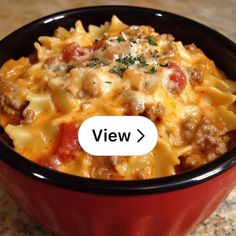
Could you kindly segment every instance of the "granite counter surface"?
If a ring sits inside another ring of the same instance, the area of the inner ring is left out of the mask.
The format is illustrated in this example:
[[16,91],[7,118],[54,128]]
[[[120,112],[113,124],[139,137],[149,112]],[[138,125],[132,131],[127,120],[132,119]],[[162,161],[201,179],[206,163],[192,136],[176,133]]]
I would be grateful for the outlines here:
[[[48,14],[59,11],[72,8],[95,5],[115,4],[122,5],[134,5],[155,8],[183,15],[205,24],[217,30],[236,42],[236,30],[235,26],[236,18],[236,0],[226,0],[222,1],[214,0],[200,0],[196,1],[186,0],[161,0],[149,0],[145,1],[141,0],[115,0],[111,1],[107,0],[90,0],[86,1],[78,0],[53,0],[55,1],[47,0],[42,1],[28,0],[0,0],[0,39],[21,26],[33,20]],[[0,186],[0,236],[44,236],[48,235],[40,226],[31,219],[21,210],[15,205],[5,191]],[[189,236],[236,236],[236,187],[224,202],[220,205],[212,216],[196,228]]]

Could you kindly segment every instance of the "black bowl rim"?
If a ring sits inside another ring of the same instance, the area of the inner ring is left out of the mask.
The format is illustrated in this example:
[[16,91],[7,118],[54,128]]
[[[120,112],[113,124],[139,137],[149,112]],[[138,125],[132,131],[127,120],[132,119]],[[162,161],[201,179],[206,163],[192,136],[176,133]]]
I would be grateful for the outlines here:
[[[236,164],[236,148],[234,148],[223,155],[219,158],[207,164],[190,171],[181,174],[153,179],[141,180],[128,180],[124,181],[114,180],[105,180],[85,178],[68,174],[45,168],[25,158],[16,152],[8,145],[0,139],[1,160],[18,171],[39,181],[41,181],[47,184],[70,190],[90,193],[112,195],[135,195],[160,193],[178,190],[199,184],[215,177],[234,167]],[[236,52],[236,44],[222,34],[202,24],[183,16],[156,9],[132,6],[110,5],[103,5],[101,6],[93,6],[71,9],[54,13],[38,19],[27,24],[13,32],[0,41],[0,44],[5,44],[9,38],[36,24],[41,24],[49,21],[54,21],[61,17],[62,18],[66,17],[69,14],[78,13],[84,11],[95,11],[103,9],[125,9],[123,8],[139,11],[145,11],[146,13],[159,14],[166,17],[172,17],[187,21],[196,27],[206,32],[210,35],[224,41],[228,48]]]

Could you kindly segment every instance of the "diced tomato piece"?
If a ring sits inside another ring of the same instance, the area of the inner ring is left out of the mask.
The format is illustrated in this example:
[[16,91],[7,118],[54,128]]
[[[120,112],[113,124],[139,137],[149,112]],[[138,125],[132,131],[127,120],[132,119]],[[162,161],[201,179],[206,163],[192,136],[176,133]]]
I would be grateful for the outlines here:
[[104,42],[103,40],[99,40],[94,43],[94,45],[86,47],[81,47],[78,43],[74,42],[70,43],[63,48],[62,53],[62,60],[67,63],[71,60],[90,52],[95,51],[99,49],[104,46]]
[[[173,70],[173,72],[170,76],[170,78],[169,76],[170,81],[174,82],[175,85],[178,91],[182,91],[185,88],[186,84],[186,77],[182,70],[175,64],[173,63],[169,63],[168,65],[168,69],[169,68]],[[172,88],[171,88],[171,89],[175,90]]]
[[63,61],[67,63],[68,62],[73,59],[74,59],[79,56],[81,56],[85,54],[85,52],[84,48],[80,47],[78,43],[74,42],[73,42],[69,44],[64,47],[62,51],[62,57]]
[[104,40],[99,40],[95,42],[94,45],[89,47],[92,51],[95,51],[103,47],[104,45]]
[[37,162],[38,164],[48,168],[53,169],[57,168],[57,166],[62,164],[73,159],[75,156],[74,154],[81,149],[77,138],[78,134],[79,125],[74,123],[72,124],[61,124],[60,129],[59,140],[55,148],[54,152],[47,156],[43,156],[38,159]]
[[73,155],[76,151],[80,150],[81,148],[78,141],[78,133],[79,125],[77,124],[62,124],[60,128],[60,133],[58,145],[56,152],[59,156],[62,161],[64,161],[68,159],[68,158],[71,159]]

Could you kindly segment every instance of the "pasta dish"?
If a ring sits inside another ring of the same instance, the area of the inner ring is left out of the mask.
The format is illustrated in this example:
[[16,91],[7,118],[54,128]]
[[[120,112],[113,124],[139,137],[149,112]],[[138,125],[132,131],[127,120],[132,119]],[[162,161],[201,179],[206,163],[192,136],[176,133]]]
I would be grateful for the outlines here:
[[[0,68],[0,124],[13,142],[14,149],[23,156],[43,166],[66,173],[91,178],[114,179],[126,180],[131,179],[143,179],[174,175],[208,163],[223,154],[235,144],[236,116],[236,108],[235,104],[236,82],[229,80],[203,52],[195,44],[184,45],[170,34],[158,34],[151,26],[128,26],[117,17],[113,15],[111,22],[107,22],[100,26],[90,25],[87,33],[84,29],[81,22],[77,21],[74,28],[68,29],[58,27],[53,36],[40,36],[35,44],[36,52],[27,57],[22,57],[17,60],[10,59]],[[152,151],[142,156],[110,156],[102,157],[89,155],[81,147],[78,140],[78,130],[83,121],[92,116],[125,116],[144,116],[152,120],[157,128],[159,135],[158,143]]]

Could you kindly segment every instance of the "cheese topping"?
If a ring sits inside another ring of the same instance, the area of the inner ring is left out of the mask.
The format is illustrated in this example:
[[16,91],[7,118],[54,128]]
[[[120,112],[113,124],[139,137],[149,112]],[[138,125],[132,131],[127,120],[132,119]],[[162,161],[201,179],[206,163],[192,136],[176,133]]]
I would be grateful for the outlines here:
[[[69,30],[59,27],[53,37],[41,36],[35,44],[36,52],[27,58],[23,57],[16,61],[11,59],[4,64],[0,70],[0,125],[4,127],[6,132],[13,141],[15,150],[27,158],[41,165],[67,173],[92,178],[115,179],[142,179],[173,175],[202,165],[216,158],[226,152],[231,146],[230,135],[236,128],[235,101],[236,83],[228,80],[225,76],[205,54],[193,44],[184,46],[181,42],[174,41],[174,37],[169,34],[159,34],[149,26],[129,26],[120,21],[117,17],[113,16],[111,22],[98,27],[93,25],[89,26],[89,32],[85,31],[80,21],[76,22],[75,28]],[[154,122],[158,130],[159,136],[159,141],[157,145],[151,152],[144,156],[104,157],[94,157],[83,151],[78,142],[77,137],[78,128],[85,119],[97,115],[109,115],[113,116],[132,115],[139,115],[146,116]]]

